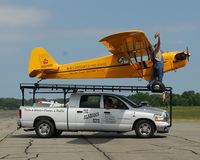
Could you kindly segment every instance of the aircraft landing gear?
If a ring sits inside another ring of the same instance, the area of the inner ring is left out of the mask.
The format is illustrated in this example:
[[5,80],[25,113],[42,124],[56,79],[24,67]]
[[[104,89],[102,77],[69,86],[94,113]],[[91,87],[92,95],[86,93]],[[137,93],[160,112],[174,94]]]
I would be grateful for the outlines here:
[[153,85],[148,85],[147,88],[153,92],[155,92],[160,93],[165,91],[165,86],[162,82],[158,81],[155,81],[151,84]]

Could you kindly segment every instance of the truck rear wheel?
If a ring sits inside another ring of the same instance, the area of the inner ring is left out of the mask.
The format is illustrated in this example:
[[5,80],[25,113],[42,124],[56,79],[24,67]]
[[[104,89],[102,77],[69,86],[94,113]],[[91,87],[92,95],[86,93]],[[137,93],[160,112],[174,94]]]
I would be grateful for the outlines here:
[[135,132],[138,137],[143,138],[149,138],[153,136],[155,132],[155,128],[152,122],[148,120],[142,120],[138,121],[135,127]]
[[35,129],[35,131],[38,137],[43,138],[48,138],[53,136],[55,132],[55,127],[53,123],[51,121],[47,120],[39,120],[41,121],[37,122]]

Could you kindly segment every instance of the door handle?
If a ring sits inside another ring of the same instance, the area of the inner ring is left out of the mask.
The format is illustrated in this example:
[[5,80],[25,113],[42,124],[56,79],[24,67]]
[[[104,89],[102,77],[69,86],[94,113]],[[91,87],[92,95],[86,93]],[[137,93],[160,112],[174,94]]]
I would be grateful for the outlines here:
[[105,112],[107,111],[103,112],[106,114],[110,114],[110,112]]
[[82,113],[84,111],[77,111],[77,113]]

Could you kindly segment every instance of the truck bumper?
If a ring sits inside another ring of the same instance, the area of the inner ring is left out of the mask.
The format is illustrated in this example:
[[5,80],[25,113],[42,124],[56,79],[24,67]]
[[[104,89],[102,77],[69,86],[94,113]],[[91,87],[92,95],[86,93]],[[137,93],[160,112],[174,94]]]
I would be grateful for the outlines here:
[[170,129],[170,124],[167,122],[157,122],[156,125],[157,129],[157,133],[168,133]]
[[19,119],[17,122],[17,129],[19,129],[23,126],[21,126],[21,121]]

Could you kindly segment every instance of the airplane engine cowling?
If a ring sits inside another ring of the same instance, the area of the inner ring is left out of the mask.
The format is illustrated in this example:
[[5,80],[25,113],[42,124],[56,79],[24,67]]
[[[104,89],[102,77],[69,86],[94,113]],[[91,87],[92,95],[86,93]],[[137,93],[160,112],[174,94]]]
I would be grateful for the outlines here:
[[179,61],[185,60],[187,57],[187,55],[183,52],[176,54],[175,57],[176,60]]

